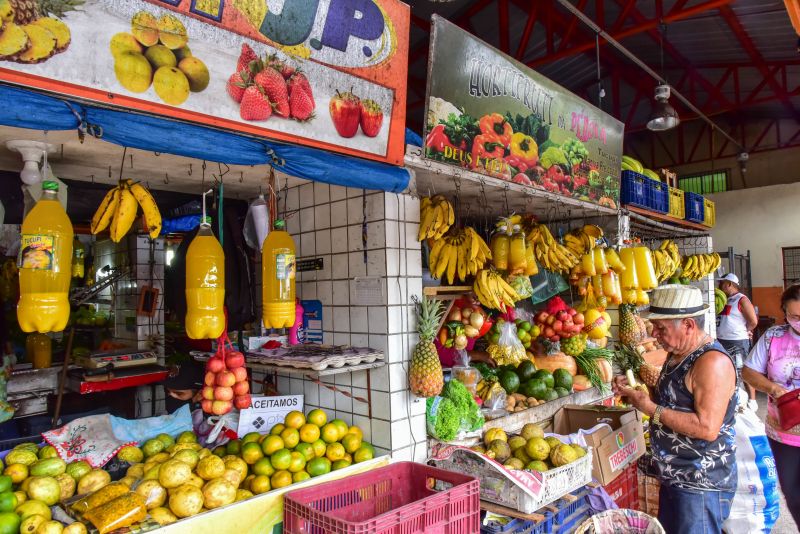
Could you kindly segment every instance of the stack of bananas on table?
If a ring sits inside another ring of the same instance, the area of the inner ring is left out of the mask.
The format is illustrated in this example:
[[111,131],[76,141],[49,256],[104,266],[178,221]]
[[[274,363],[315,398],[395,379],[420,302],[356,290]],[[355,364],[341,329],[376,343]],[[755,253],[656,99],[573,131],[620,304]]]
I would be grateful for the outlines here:
[[118,186],[108,191],[93,217],[91,223],[91,234],[97,234],[110,226],[111,239],[115,242],[119,242],[129,231],[136,217],[139,205],[142,208],[146,223],[148,232],[151,238],[155,239],[161,231],[162,221],[160,213],[155,201],[150,192],[141,184],[129,179],[120,181]]
[[662,242],[658,249],[652,251],[652,257],[657,278],[660,284],[670,279],[681,265],[681,258],[676,244],[672,241],[668,239]]
[[521,300],[520,295],[508,284],[500,273],[492,267],[479,271],[475,278],[473,289],[481,304],[489,308],[504,311],[510,307],[514,307],[515,302]]
[[426,239],[437,239],[443,236],[450,228],[454,224],[455,216],[453,207],[447,199],[441,195],[437,195],[431,198],[425,197],[421,199],[420,208],[420,224],[418,234],[418,241],[422,241]]
[[564,238],[564,245],[577,256],[580,257],[594,249],[597,245],[597,240],[603,237],[603,229],[595,225],[585,225],[581,228],[575,229],[569,232]]
[[564,274],[569,273],[570,269],[579,263],[580,257],[570,249],[560,244],[552,235],[549,229],[544,224],[534,224],[527,234],[528,243],[534,247],[534,253],[536,260],[548,270]]
[[714,273],[721,266],[721,257],[716,253],[698,254],[684,257],[683,262],[683,276],[691,280],[699,280]]
[[491,252],[488,246],[472,227],[454,229],[433,241],[429,258],[429,267],[432,277],[437,279],[446,276],[447,283],[452,285],[457,276],[459,280],[464,281],[470,276],[479,272],[491,257]]
[[502,393],[505,394],[505,391],[496,376],[491,378],[485,378],[480,380],[477,385],[476,391],[478,395],[484,402],[484,403],[494,396]]

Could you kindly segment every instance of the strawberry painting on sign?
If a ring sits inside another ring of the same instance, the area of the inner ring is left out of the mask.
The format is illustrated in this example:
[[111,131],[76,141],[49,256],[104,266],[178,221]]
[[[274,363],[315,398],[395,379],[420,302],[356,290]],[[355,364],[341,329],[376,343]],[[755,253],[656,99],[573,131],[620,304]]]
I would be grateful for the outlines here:
[[15,38],[5,40],[17,49],[0,50],[0,80],[123,107],[386,162],[401,165],[403,157],[410,7],[397,0],[287,0],[271,2],[256,0],[85,0],[80,9],[66,9],[61,19],[28,20],[26,13],[13,13],[1,31]]

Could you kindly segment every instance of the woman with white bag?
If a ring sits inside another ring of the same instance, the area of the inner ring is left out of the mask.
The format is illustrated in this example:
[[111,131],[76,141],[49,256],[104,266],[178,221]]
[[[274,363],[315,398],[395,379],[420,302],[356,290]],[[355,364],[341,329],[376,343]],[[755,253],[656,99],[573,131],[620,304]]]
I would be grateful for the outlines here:
[[743,379],[758,390],[769,395],[766,431],[774,457],[779,481],[795,523],[800,527],[800,285],[793,285],[784,291],[781,301],[787,324],[772,327],[760,338],[748,357],[742,372]]

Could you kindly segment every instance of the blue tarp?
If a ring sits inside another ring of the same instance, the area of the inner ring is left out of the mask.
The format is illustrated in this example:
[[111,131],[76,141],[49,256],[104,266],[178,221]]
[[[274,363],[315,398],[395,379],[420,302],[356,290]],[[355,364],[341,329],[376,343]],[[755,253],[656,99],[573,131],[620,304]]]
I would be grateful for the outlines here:
[[233,165],[273,164],[278,170],[300,178],[348,187],[400,192],[407,188],[410,175],[406,169],[390,165],[298,146],[279,143],[174,120],[77,102],[67,97],[55,97],[16,87],[0,85],[0,125],[42,130],[67,130],[89,127],[89,131],[102,132],[101,139],[123,146],[156,152],[160,152]]

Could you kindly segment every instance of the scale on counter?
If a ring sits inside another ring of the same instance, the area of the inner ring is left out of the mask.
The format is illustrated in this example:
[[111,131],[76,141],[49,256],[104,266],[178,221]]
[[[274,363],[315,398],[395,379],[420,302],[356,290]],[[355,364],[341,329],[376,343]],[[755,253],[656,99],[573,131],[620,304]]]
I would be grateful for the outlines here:
[[86,369],[116,369],[145,366],[157,364],[158,360],[155,353],[148,351],[138,351],[134,352],[122,350],[124,351],[117,351],[90,354],[85,356],[75,356],[75,363]]

